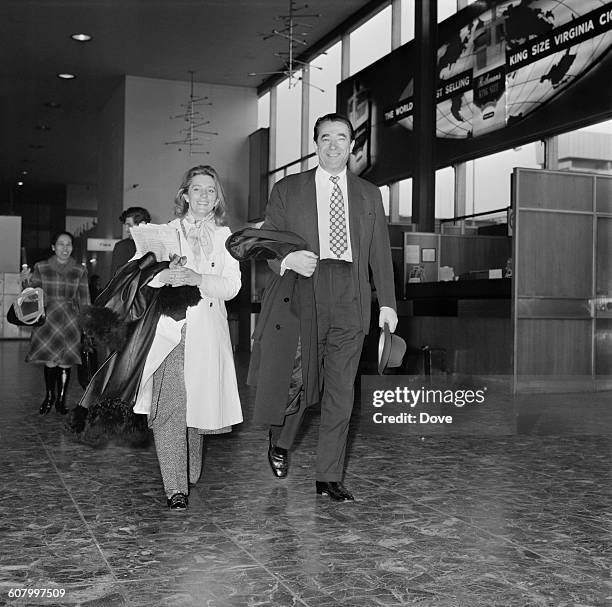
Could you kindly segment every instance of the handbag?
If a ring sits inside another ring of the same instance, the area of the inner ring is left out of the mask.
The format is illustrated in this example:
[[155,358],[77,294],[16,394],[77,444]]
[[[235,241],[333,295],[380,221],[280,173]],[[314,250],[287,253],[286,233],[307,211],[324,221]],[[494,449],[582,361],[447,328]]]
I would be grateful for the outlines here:
[[44,300],[44,295],[43,290],[39,287],[36,288],[26,287],[19,295],[13,304],[9,307],[6,317],[8,323],[18,326],[36,327],[43,325],[45,321]]

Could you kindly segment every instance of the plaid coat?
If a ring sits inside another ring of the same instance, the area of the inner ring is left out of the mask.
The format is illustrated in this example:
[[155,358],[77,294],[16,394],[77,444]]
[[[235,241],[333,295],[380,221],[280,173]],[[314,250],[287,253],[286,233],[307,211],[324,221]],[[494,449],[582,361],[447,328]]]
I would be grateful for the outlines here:
[[46,321],[42,326],[33,328],[29,351],[25,360],[34,363],[53,363],[57,365],[72,365],[81,363],[80,352],[81,331],[78,321],[80,308],[90,303],[86,268],[77,263],[72,257],[66,264],[60,264],[54,256],[35,265],[28,285],[34,287],[42,287],[45,297],[45,305]]

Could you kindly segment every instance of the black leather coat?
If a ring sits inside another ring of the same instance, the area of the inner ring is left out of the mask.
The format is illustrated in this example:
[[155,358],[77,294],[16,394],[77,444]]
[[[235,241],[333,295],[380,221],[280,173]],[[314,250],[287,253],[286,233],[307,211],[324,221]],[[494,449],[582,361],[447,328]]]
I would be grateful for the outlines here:
[[81,399],[80,406],[88,408],[96,402],[104,400],[119,399],[126,403],[133,403],[135,398],[148,352],[152,343],[160,313],[158,302],[160,290],[146,286],[154,276],[169,266],[169,262],[157,262],[154,253],[147,253],[142,257],[123,266],[98,297],[94,304],[95,309],[102,307],[115,313],[117,322],[129,323],[127,341],[122,349],[112,352],[92,378]]

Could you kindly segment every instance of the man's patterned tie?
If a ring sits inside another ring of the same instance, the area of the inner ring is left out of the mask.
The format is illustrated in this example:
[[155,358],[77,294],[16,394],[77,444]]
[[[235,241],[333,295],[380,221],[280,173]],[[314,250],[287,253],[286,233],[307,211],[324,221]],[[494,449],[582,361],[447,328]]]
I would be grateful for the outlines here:
[[342,192],[338,184],[340,176],[329,176],[333,184],[330,200],[330,225],[329,229],[330,245],[331,251],[339,258],[348,248],[347,240],[346,225],[343,197]]

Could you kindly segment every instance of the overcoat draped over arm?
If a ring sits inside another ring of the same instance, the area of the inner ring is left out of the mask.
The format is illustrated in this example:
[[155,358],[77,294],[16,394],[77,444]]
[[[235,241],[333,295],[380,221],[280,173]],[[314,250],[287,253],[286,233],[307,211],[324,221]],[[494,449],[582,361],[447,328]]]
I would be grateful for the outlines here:
[[[299,339],[302,345],[302,369],[304,388],[304,397],[309,406],[319,401],[319,379],[317,363],[317,346],[316,313],[311,279],[299,276],[294,272],[287,272],[282,276],[274,274],[264,293],[261,310],[253,336],[253,342],[247,384],[257,386],[254,413],[254,422],[262,425],[279,424],[283,422],[295,356]],[[288,231],[247,228],[234,233],[225,244],[228,249],[237,260],[256,259],[281,260],[290,252],[303,249],[305,245],[304,239]]]

